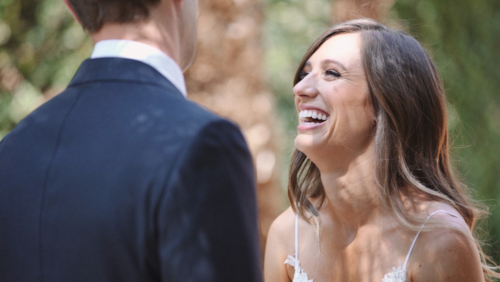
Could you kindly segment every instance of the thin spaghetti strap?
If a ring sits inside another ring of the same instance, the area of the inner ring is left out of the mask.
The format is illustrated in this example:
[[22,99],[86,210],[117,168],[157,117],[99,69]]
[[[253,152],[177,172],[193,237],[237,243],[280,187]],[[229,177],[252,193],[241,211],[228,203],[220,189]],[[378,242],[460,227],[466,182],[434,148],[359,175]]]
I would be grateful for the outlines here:
[[298,258],[298,254],[299,250],[298,245],[298,223],[299,219],[298,210],[295,217],[295,253],[293,257],[289,255],[288,256],[284,263],[293,266],[295,271],[294,272],[293,282],[313,282],[313,280],[308,278],[308,275],[303,270],[300,266],[300,262]]
[[297,211],[295,218],[295,257],[298,261],[298,220],[299,216]]
[[454,217],[457,217],[458,219],[458,216],[454,214],[444,210],[437,210],[429,215],[425,221],[423,223],[413,241],[411,246],[404,263],[403,268],[404,269],[406,269],[407,263],[409,258],[411,254],[415,244],[423,228],[429,219],[435,214],[440,212],[444,212]]

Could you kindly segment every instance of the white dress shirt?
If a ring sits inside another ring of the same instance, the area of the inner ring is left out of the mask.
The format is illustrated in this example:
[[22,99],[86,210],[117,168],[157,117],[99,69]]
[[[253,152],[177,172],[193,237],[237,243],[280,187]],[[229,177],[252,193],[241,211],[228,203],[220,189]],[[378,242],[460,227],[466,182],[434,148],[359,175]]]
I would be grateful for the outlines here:
[[162,51],[156,48],[143,43],[129,40],[104,40],[97,43],[94,48],[91,58],[116,57],[137,60],[149,65],[166,77],[186,98],[187,94],[185,82],[182,70],[175,61]]

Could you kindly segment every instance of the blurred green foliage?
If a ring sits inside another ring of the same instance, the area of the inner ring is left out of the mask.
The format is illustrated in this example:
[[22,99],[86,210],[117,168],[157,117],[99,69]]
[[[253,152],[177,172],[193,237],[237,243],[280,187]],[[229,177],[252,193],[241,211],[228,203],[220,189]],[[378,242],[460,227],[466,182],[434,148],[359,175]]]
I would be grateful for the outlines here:
[[10,131],[24,116],[49,98],[60,92],[70,80],[81,62],[90,55],[92,44],[89,38],[78,24],[73,20],[69,11],[61,0],[0,0],[0,138]]
[[[391,13],[391,21],[398,22],[413,35],[427,48],[437,64],[443,78],[449,100],[450,130],[454,139],[456,165],[465,177],[466,182],[476,192],[473,196],[491,206],[492,216],[484,227],[491,236],[489,240],[493,247],[491,252],[500,263],[500,255],[493,250],[500,250],[500,209],[498,205],[500,197],[500,83],[500,0],[418,0],[397,0]],[[20,119],[44,101],[61,91],[69,81],[82,61],[91,54],[92,44],[79,25],[75,22],[61,0],[0,0],[0,138],[10,131]],[[288,162],[295,134],[296,116],[293,105],[292,82],[295,69],[309,45],[329,26],[331,0],[263,0],[265,5],[266,20],[263,28],[266,70],[269,84],[276,94],[278,109],[285,125],[284,131],[287,146],[283,148],[285,162]]]

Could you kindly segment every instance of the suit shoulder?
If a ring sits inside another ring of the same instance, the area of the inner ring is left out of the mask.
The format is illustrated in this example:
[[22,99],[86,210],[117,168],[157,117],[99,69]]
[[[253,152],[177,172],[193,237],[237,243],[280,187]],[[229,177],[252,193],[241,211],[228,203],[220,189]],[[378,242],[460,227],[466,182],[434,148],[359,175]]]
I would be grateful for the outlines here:
[[183,114],[182,120],[187,124],[195,122],[199,125],[200,134],[211,135],[215,135],[219,134],[223,132],[230,134],[234,137],[241,134],[241,130],[239,126],[234,122],[224,117],[222,117],[208,109],[194,102],[188,100],[184,107],[185,111]]
[[200,125],[206,125],[214,122],[231,123],[235,124],[226,118],[222,117],[216,113],[209,109],[187,98],[177,95],[171,95],[171,93],[161,93],[164,95],[160,95],[155,98],[153,96],[151,102],[158,103],[163,107],[169,111],[168,118],[182,122],[186,121],[191,122],[195,121]]
[[204,121],[208,124],[208,123],[215,122],[220,122],[229,121],[229,120],[220,116],[214,112],[195,102],[188,100],[186,100],[184,107],[186,111],[185,115],[186,114],[193,118],[197,118]]

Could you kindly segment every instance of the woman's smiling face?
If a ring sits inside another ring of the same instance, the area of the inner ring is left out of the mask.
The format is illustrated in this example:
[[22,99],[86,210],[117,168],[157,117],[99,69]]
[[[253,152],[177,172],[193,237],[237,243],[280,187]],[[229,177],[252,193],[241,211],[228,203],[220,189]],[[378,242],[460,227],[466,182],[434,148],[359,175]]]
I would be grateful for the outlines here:
[[360,33],[339,34],[325,41],[309,59],[302,70],[302,80],[293,87],[296,108],[299,114],[298,134],[295,140],[296,148],[303,152],[314,162],[330,157],[329,151],[339,156],[340,150],[348,150],[355,153],[361,153],[373,139],[375,117],[373,108],[370,101],[370,96],[361,58],[361,38]]

